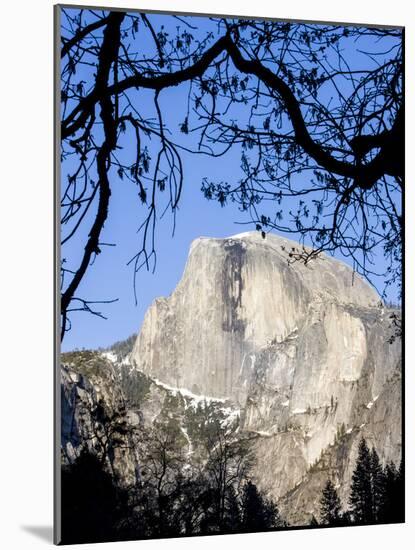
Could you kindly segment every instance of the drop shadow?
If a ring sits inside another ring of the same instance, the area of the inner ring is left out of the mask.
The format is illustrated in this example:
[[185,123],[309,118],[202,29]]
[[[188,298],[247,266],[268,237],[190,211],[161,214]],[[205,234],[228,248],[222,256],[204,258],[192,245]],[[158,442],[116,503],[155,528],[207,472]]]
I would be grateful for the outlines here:
[[44,541],[49,543],[53,543],[53,527],[51,526],[26,525],[22,525],[21,529]]

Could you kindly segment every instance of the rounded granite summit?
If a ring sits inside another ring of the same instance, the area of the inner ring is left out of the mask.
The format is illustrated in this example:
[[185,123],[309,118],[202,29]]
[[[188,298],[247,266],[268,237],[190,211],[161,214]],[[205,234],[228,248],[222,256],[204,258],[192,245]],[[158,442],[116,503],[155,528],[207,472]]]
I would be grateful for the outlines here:
[[[289,253],[303,248],[298,243],[272,234],[267,234],[264,240],[259,232],[247,232],[224,238],[198,238],[192,244],[182,278],[170,296],[154,302],[147,312],[132,355],[140,370],[171,385],[191,389],[198,386],[203,394],[232,399],[243,402],[246,398],[252,373],[247,372],[248,357],[252,357],[270,342],[281,342],[296,330],[319,322],[324,329],[325,349],[320,349],[320,363],[328,348],[338,349],[337,357],[355,357],[354,364],[360,363],[363,358],[356,359],[365,347],[365,334],[360,317],[378,313],[380,300],[376,292],[344,263],[322,254],[305,265],[302,261],[290,261]],[[331,341],[336,334],[345,334],[340,343]],[[323,327],[325,318],[332,320],[332,326]]]

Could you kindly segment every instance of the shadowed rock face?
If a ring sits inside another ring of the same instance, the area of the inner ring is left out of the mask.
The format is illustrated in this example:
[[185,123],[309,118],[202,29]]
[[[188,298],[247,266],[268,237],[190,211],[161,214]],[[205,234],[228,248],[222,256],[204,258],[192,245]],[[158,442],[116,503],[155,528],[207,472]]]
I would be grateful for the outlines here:
[[[303,521],[316,504],[305,499],[307,483],[323,485],[327,477],[316,482],[315,473],[330,450],[343,445],[343,451],[331,457],[332,474],[341,483],[348,483],[354,464],[357,442],[362,434],[375,446],[383,460],[400,461],[401,446],[400,342],[389,343],[391,322],[375,291],[345,264],[323,255],[307,264],[287,262],[289,252],[299,244],[270,234],[264,239],[256,232],[242,234],[226,239],[200,238],[193,242],[183,277],[170,297],[157,299],[147,312],[132,354],[132,360],[138,369],[170,386],[184,388],[201,395],[230,399],[242,410],[241,430],[258,435],[254,442],[257,458],[256,478],[260,486],[276,499],[285,498],[288,510],[300,493],[304,504],[299,517],[290,517],[292,522]],[[394,402],[388,403],[387,391]],[[391,392],[391,379],[396,382]]]

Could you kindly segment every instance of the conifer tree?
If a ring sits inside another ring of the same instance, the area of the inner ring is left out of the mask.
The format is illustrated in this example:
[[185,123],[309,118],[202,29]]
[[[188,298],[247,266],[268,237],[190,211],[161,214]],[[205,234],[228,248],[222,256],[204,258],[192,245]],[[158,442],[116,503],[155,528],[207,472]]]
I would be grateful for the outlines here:
[[313,514],[309,524],[312,527],[318,527],[319,525],[319,524],[315,516]]
[[404,487],[403,468],[402,461],[399,470],[397,470],[393,462],[386,465],[384,472],[385,484],[385,490],[384,502],[380,516],[380,521],[386,523],[398,523],[404,521]]
[[333,526],[341,524],[342,520],[341,503],[337,492],[332,482],[328,480],[323,490],[322,495],[320,502],[320,515],[322,523],[324,524]]
[[372,491],[371,468],[371,454],[363,437],[359,442],[358,456],[356,466],[352,476],[351,492],[349,501],[354,522],[361,524],[373,523],[373,504]]
[[371,470],[371,478],[372,500],[372,507],[373,521],[377,522],[381,521],[382,511],[385,506],[386,491],[385,484],[385,473],[380,463],[378,455],[374,447],[370,452]]
[[277,527],[281,524],[278,509],[274,503],[265,499],[259,492],[255,484],[249,481],[244,485],[242,499],[242,530],[245,531],[252,532],[261,531]]
[[395,516],[396,522],[405,522],[405,495],[404,470],[403,461],[401,460],[399,468],[397,472],[396,485],[396,489],[395,496],[396,494],[395,510],[396,514]]

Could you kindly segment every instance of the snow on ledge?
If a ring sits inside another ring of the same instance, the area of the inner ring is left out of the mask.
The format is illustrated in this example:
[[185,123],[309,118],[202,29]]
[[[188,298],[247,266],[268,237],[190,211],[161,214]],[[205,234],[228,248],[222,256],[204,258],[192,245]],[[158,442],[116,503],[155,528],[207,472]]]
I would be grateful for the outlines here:
[[112,363],[116,363],[117,361],[117,356],[112,352],[102,352],[102,354],[101,355],[106,359]]
[[292,414],[296,415],[300,414],[304,414],[306,413],[306,409],[301,408],[297,408],[292,411]]
[[366,405],[367,409],[371,409],[374,404],[377,400],[379,396],[380,395],[376,395],[373,399],[372,401],[371,401]]
[[191,399],[197,403],[203,402],[212,403],[212,402],[221,403],[225,403],[227,400],[224,398],[213,397],[195,394],[186,388],[182,388],[174,387],[162,382],[156,378],[151,378],[154,383],[158,386],[170,392],[174,395],[180,394],[182,396]]

